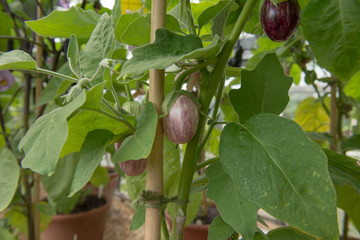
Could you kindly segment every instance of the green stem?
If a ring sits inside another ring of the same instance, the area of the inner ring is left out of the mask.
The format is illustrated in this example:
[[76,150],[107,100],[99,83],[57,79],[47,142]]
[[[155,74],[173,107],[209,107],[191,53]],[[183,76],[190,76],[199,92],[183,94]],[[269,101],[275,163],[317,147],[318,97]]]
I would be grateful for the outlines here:
[[83,110],[96,112],[108,117],[112,119],[122,123],[124,124],[130,129],[134,132],[135,132],[135,129],[133,125],[132,125],[125,119],[120,118],[112,115],[106,112],[100,110],[89,108],[87,108],[81,107],[80,110]]
[[196,169],[198,170],[211,164],[220,160],[220,159],[219,157],[216,157],[209,159],[199,164],[198,164]]
[[186,79],[188,75],[189,75],[206,67],[207,66],[215,63],[215,61],[209,61],[211,60],[204,62],[196,66],[186,70],[180,74],[180,75],[175,82],[173,86],[173,90],[180,90]]
[[44,74],[58,77],[63,79],[66,80],[76,83],[80,80],[77,79],[60,73],[45,69],[39,68],[37,68],[32,70],[26,69],[21,69],[21,71],[26,71],[40,73]]
[[7,103],[5,107],[2,112],[3,115],[7,115],[5,114],[9,111],[8,110],[12,103],[15,99],[17,95],[20,91],[21,89],[22,91],[23,87],[18,87],[13,94],[11,98]]
[[[186,216],[187,204],[193,176],[197,166],[197,161],[196,157],[198,154],[198,147],[206,121],[206,116],[200,114],[198,128],[192,140],[187,145],[180,174],[180,180],[178,190],[178,196],[179,202],[176,207],[177,217],[173,220],[174,224],[170,240],[179,239],[183,239],[183,230],[184,222],[180,222],[176,221],[176,218],[183,221],[187,219],[183,217]],[[257,0],[247,0],[241,13],[234,27],[229,39],[225,44],[217,59],[214,69],[204,83],[200,92],[199,102],[201,103],[201,112],[207,112],[213,96],[223,76],[227,61],[244,27],[248,17]]]

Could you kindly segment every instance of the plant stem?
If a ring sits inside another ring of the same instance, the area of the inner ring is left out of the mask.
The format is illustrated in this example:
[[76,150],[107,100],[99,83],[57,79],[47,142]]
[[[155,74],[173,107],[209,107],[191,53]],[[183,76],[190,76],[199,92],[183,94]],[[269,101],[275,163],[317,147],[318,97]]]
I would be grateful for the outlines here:
[[2,35],[1,34],[0,39],[10,39],[22,41],[28,42],[33,44],[41,46],[41,47],[47,51],[54,53],[56,52],[48,48],[47,47],[47,46],[41,43],[37,43],[37,42],[26,38],[15,36],[6,35]]
[[77,79],[63,74],[49,70],[40,68],[35,68],[37,69],[30,70],[26,69],[20,71],[26,71],[31,72],[40,73],[44,74],[58,77],[63,79],[66,80],[70,81],[74,83],[76,83],[80,80]]
[[7,111],[8,113],[9,107],[10,107],[12,103],[15,99],[17,95],[20,91],[21,89],[22,91],[23,87],[18,87],[12,95],[11,99],[8,101],[2,112],[3,115],[6,115]]
[[[180,181],[178,191],[178,196],[179,202],[176,207],[177,209],[177,215],[173,222],[174,222],[171,237],[172,240],[178,239],[183,240],[183,232],[184,222],[186,219],[187,203],[189,195],[192,179],[197,166],[198,145],[206,122],[206,116],[200,114],[198,128],[192,140],[188,143],[184,157],[180,175]],[[228,40],[225,44],[217,59],[214,69],[210,74],[208,79],[202,87],[199,99],[202,112],[207,112],[212,98],[222,79],[228,59],[244,27],[249,14],[258,0],[247,0]],[[180,220],[182,221],[175,221]]]
[[220,158],[219,157],[216,157],[209,159],[197,165],[196,169],[198,170],[207,166],[211,164],[220,160]]
[[338,116],[337,118],[338,113],[337,104],[337,96],[336,98],[337,90],[337,84],[336,82],[332,84],[331,85],[331,89],[330,116],[330,135],[331,135],[333,139],[331,143],[330,144],[330,149],[336,151],[337,151],[337,136],[337,126],[338,128],[337,122]]
[[347,240],[348,238],[348,232],[349,220],[349,216],[345,213],[344,212],[343,228],[343,235],[342,240]]

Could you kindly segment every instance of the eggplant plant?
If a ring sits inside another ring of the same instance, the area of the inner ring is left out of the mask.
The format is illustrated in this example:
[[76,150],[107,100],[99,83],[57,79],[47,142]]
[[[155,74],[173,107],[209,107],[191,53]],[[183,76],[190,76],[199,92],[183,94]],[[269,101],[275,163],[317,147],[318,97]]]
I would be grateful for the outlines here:
[[[24,22],[30,29],[43,37],[69,39],[64,68],[57,71],[39,67],[29,53],[19,50],[0,52],[0,69],[44,74],[52,77],[43,94],[43,101],[58,104],[36,120],[17,146],[25,155],[20,165],[44,176],[61,176],[60,163],[69,156],[78,154],[78,162],[72,161],[73,171],[62,186],[72,196],[82,189],[90,179],[106,152],[112,152],[112,161],[121,173],[119,164],[130,161],[143,161],[150,156],[156,132],[157,120],[162,119],[166,137],[164,141],[164,190],[162,194],[143,190],[146,171],[138,176],[125,176],[129,196],[137,203],[138,208],[131,229],[136,229],[144,223],[144,208],[167,209],[172,217],[173,226],[169,234],[167,227],[162,228],[164,239],[183,239],[184,226],[191,222],[200,207],[199,192],[205,189],[208,198],[215,203],[220,214],[210,225],[208,239],[253,239],[340,239],[337,206],[345,211],[359,230],[360,169],[358,161],[345,154],[347,150],[359,148],[357,133],[347,139],[343,133],[342,120],[345,115],[356,118],[357,114],[346,110],[350,103],[354,109],[358,109],[358,89],[360,49],[357,45],[360,39],[360,1],[278,0],[229,0],[192,2],[172,0],[167,5],[166,28],[157,29],[155,41],[150,42],[151,15],[145,9],[155,9],[147,1],[139,11],[125,12],[118,0],[111,11],[85,10],[78,6],[62,11],[55,10],[43,18]],[[301,107],[312,110],[314,105],[300,105],[295,120],[281,116],[290,101],[289,90],[294,83],[298,84],[302,72],[306,82],[316,90],[320,107],[328,116],[329,128],[307,128],[306,119],[313,125],[319,125],[318,120],[309,118],[308,111],[301,115]],[[244,39],[242,33],[251,33],[258,37],[258,48],[247,62],[239,67],[228,66],[235,44]],[[160,113],[148,99],[149,69],[165,69],[164,100]],[[264,233],[256,224],[265,221],[257,214],[260,208],[289,226]],[[322,94],[316,86],[320,81],[331,87],[332,108],[326,101],[328,94]],[[215,147],[214,158],[203,159],[211,142]],[[316,76],[316,68],[321,68],[332,75],[324,78]],[[277,20],[291,24],[289,26],[272,27]],[[261,26],[271,39],[284,41],[275,44],[262,33]],[[4,210],[9,203],[9,199],[0,199]],[[198,171],[206,167],[205,175],[199,176]],[[114,143],[120,143],[120,147],[114,152]],[[273,12],[281,16],[273,21]],[[5,190],[13,194],[13,185]],[[268,10],[275,5],[278,9]]]

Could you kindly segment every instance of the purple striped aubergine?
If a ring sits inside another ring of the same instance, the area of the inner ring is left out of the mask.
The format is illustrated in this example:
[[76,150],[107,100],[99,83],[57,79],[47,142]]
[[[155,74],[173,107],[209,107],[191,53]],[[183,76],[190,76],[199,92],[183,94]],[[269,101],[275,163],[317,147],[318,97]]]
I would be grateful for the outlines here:
[[[145,171],[147,163],[147,160],[143,158],[142,159],[136,160],[130,160],[122,162],[119,162],[119,165],[121,169],[126,175],[131,176],[137,176],[141,174]],[[121,143],[115,143],[115,147],[116,151],[120,148]]]
[[274,41],[279,42],[288,40],[293,34],[296,30],[300,20],[301,11],[300,6],[297,0],[287,0],[277,4],[277,7],[269,0],[265,0],[262,6],[261,11],[261,21],[264,31],[269,38]]
[[163,121],[164,130],[165,134],[169,140],[175,143],[180,144],[186,143],[190,141],[193,137],[197,129],[199,121],[199,111],[198,107],[194,101],[188,96],[184,95],[180,95],[172,105],[168,114]]

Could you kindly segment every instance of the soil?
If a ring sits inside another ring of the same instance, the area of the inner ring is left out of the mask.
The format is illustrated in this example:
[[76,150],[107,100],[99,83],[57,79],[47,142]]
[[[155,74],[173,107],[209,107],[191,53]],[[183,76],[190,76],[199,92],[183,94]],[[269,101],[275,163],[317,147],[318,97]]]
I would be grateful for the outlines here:
[[106,204],[106,200],[102,198],[98,198],[97,196],[93,196],[89,195],[91,196],[87,196],[84,201],[77,205],[75,207],[72,211],[71,214],[76,213],[85,212],[102,206]]

